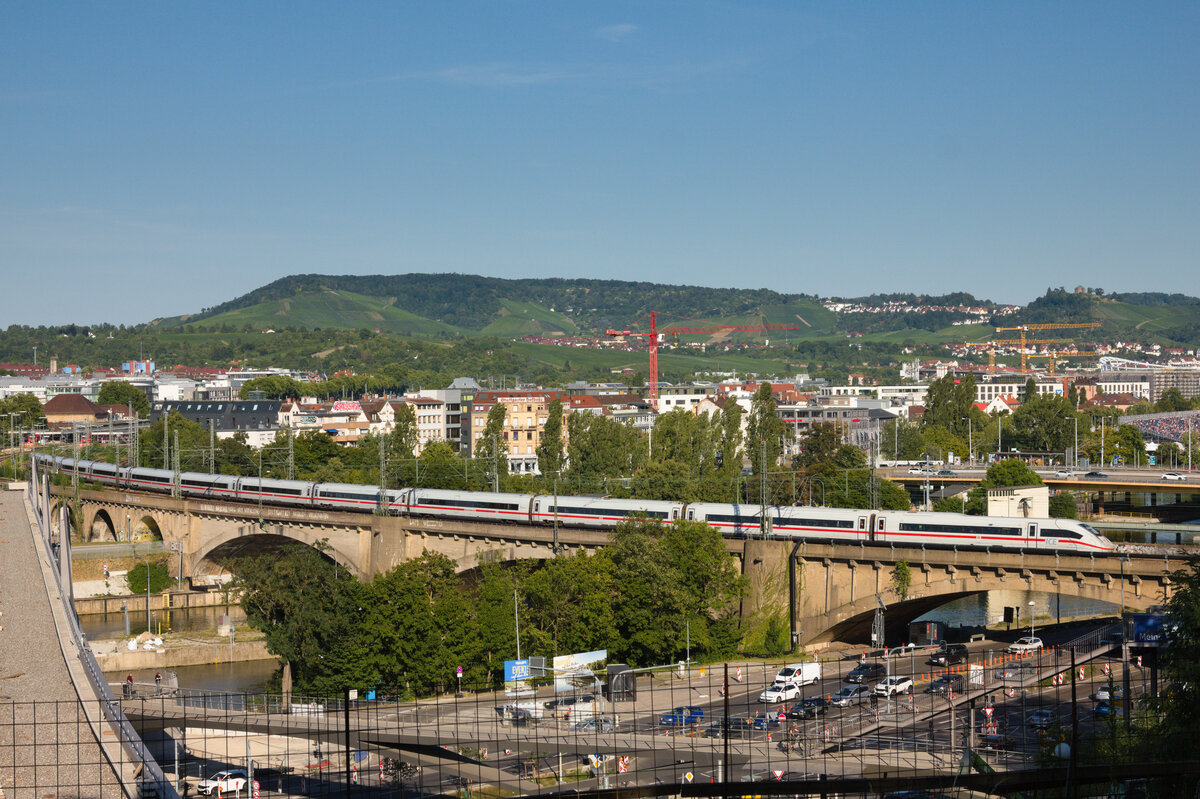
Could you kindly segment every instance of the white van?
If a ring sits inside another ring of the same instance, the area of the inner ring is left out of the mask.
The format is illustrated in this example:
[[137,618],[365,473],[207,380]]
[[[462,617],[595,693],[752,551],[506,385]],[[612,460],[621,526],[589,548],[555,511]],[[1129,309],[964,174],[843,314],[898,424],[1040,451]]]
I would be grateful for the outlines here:
[[775,677],[773,682],[791,685],[802,686],[818,682],[821,678],[821,668],[820,663],[814,662],[788,664],[781,668]]

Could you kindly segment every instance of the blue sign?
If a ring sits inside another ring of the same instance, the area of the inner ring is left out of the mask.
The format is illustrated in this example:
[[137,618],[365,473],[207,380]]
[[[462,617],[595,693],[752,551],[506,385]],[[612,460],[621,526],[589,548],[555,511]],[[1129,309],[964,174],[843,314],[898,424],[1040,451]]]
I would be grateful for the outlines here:
[[1164,616],[1157,614],[1131,614],[1133,627],[1132,640],[1136,643],[1156,644],[1165,643],[1164,632]]
[[504,664],[504,681],[507,682],[530,679],[532,675],[528,658],[520,660],[506,660]]

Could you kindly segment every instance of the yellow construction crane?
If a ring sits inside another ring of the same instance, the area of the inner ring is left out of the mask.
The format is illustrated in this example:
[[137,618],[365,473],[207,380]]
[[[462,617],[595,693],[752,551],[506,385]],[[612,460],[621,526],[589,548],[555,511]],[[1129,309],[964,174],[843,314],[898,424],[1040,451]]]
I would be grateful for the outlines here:
[[1099,352],[1089,351],[1081,351],[1074,350],[1065,352],[1051,352],[1045,355],[1038,355],[1033,357],[1049,357],[1049,372],[1050,376],[1055,376],[1056,359],[1074,356],[1098,356]]
[[1018,346],[1021,357],[1021,373],[1026,374],[1026,361],[1029,356],[1039,357],[1039,353],[1026,353],[1026,345],[1049,344],[1072,344],[1074,340],[1069,338],[1053,339],[1022,339],[994,340],[986,342],[970,343],[966,346],[980,346],[989,348],[989,378],[994,376],[995,370],[995,352],[998,347],[1013,346]]
[[1010,331],[1020,331],[1021,371],[1023,375],[1027,373],[1025,345],[1032,342],[1026,342],[1026,332],[1036,330],[1047,330],[1093,328],[1101,327],[1099,322],[1092,322],[1088,323],[1048,323],[1021,325],[1016,327],[997,327],[995,332]]

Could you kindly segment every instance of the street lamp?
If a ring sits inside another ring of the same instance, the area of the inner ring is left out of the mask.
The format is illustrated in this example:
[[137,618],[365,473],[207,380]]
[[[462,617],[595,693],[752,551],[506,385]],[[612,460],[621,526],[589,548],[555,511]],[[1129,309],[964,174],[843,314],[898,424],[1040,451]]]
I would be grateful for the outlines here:
[[149,550],[149,545],[146,553],[143,557],[146,567],[146,616],[147,632],[151,632],[150,607],[150,567],[148,558]]
[[1125,554],[1122,555],[1119,561],[1121,573],[1121,609],[1122,631],[1124,631],[1125,611],[1125,567],[1130,558]]
[[1035,614],[1034,610],[1035,602],[1031,600],[1027,603],[1030,608],[1031,637],[1031,638],[1035,637]]
[[968,415],[965,419],[968,423],[968,429],[969,435],[968,448],[969,464],[973,465],[973,423],[971,417]]

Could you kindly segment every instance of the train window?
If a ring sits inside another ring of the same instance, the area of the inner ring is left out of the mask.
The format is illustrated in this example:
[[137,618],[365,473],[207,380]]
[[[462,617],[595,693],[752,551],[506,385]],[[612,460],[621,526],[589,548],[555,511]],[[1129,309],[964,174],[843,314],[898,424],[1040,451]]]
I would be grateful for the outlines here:
[[865,517],[860,517],[858,521],[858,530],[865,530],[866,521]]
[[1067,530],[1063,530],[1056,530],[1050,533],[1048,537],[1053,537],[1063,539],[1075,539],[1077,540],[1082,539],[1082,535],[1076,532]]
[[885,520],[882,516],[878,519],[877,530],[881,532],[885,531]]
[[854,524],[853,520],[841,520],[796,518],[784,516],[780,518],[779,523],[783,525],[794,526],[804,526],[819,527],[841,529],[853,529]]
[[1000,527],[936,524],[928,523],[908,522],[899,524],[899,530],[917,532],[938,532],[974,535],[983,534],[1020,536],[1023,530],[1018,527]]
[[513,503],[482,501],[454,500],[448,499],[424,498],[420,504],[433,506],[465,509],[470,508],[492,509],[499,510],[519,510],[518,505]]

